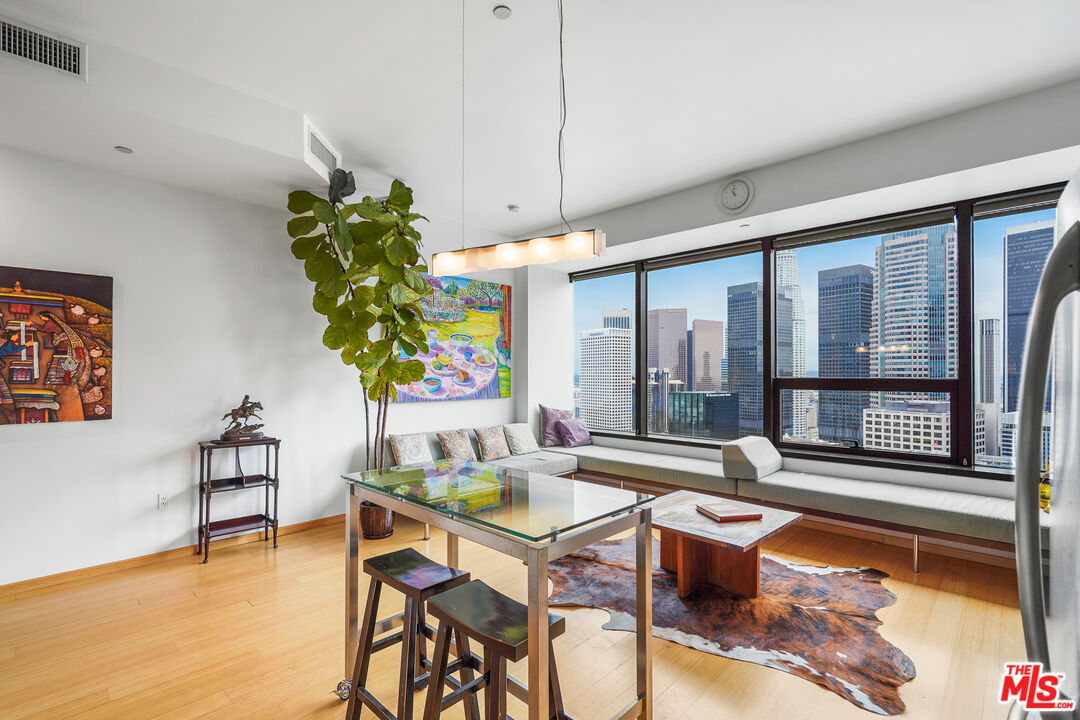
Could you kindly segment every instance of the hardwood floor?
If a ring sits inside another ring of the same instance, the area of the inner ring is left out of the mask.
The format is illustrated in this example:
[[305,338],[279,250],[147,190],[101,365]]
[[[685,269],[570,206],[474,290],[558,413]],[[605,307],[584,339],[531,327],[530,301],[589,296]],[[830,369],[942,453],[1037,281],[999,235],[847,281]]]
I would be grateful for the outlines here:
[[[138,719],[342,718],[346,706],[331,693],[343,674],[344,529],[341,522],[283,537],[276,552],[261,542],[215,550],[206,566],[195,555],[168,555],[153,563],[129,565],[0,588],[0,719]],[[924,554],[921,574],[911,573],[909,550],[798,526],[764,543],[764,551],[797,561],[844,566],[873,566],[892,575],[884,584],[898,596],[898,603],[879,612],[883,635],[913,658],[919,676],[900,691],[910,718],[1001,719],[1005,710],[994,697],[1004,662],[1024,656],[1014,574],[1011,570]],[[875,717],[827,691],[778,670],[712,656],[657,639],[654,664],[655,716],[659,719],[784,718],[814,720]],[[567,633],[554,642],[568,710],[580,718],[608,717],[621,706],[634,682],[633,635],[601,630],[606,612],[557,609],[568,618]],[[500,590],[524,600],[526,575],[520,563],[463,540],[461,550],[462,565]],[[420,525],[400,518],[394,536],[361,548],[374,555],[409,545],[439,561],[446,557],[441,532],[425,543]],[[374,656],[372,690],[389,703],[395,696],[398,653],[390,649]],[[390,593],[383,610],[399,610],[401,602]],[[523,706],[511,699],[510,715],[526,717]],[[525,678],[524,665],[510,671]]]

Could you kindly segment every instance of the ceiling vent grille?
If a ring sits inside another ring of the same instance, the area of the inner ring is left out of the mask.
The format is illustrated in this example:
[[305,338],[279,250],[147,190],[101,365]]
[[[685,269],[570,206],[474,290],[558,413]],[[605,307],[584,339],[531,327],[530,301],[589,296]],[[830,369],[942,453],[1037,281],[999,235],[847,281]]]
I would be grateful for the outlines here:
[[4,18],[0,18],[0,52],[42,66],[76,77],[86,79],[86,44],[70,41],[52,33]]
[[304,115],[304,161],[321,176],[325,181],[329,181],[329,177],[333,171],[341,166],[342,158],[341,154],[328,142],[323,134],[313,126],[309,118]]

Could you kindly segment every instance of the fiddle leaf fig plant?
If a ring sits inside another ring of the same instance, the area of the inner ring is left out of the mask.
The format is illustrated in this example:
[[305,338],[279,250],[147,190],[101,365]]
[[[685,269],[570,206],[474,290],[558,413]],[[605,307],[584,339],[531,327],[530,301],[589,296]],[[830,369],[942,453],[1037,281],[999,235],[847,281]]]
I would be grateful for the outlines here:
[[[413,190],[395,178],[386,199],[376,199],[366,195],[360,202],[349,204],[344,201],[356,191],[353,173],[338,169],[332,173],[326,198],[300,189],[289,194],[287,208],[296,216],[287,222],[294,257],[303,261],[306,276],[314,285],[312,308],[326,319],[323,342],[328,348],[339,352],[342,362],[357,369],[364,394],[367,469],[384,467],[384,440],[389,402],[397,398],[397,386],[423,379],[424,365],[411,357],[429,350],[422,326],[421,300],[433,292],[423,275],[428,269],[420,254],[421,236],[414,223],[427,218],[413,211]],[[375,444],[371,443],[369,402],[376,403]]]

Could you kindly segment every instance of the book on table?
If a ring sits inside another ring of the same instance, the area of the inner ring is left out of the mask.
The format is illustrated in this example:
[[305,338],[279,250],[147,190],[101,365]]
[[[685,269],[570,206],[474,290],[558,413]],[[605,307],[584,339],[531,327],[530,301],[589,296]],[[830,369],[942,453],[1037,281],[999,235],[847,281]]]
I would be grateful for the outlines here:
[[696,505],[697,511],[717,522],[736,522],[762,520],[762,514],[744,506],[722,501],[702,503]]

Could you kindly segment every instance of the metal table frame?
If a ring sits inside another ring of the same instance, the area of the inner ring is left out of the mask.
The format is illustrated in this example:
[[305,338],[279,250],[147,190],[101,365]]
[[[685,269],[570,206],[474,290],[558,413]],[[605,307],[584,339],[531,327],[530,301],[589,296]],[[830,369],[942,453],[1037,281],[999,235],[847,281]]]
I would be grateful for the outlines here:
[[[550,717],[548,685],[550,667],[548,613],[548,563],[591,544],[628,530],[636,530],[636,697],[614,716],[612,720],[652,719],[652,542],[651,507],[641,506],[537,544],[481,525],[457,519],[433,510],[348,481],[347,494],[345,625],[345,679],[338,685],[338,693],[347,700],[359,634],[359,587],[360,501],[370,501],[405,516],[442,529],[447,532],[447,565],[458,569],[458,541],[461,537],[527,562],[529,623],[528,686],[509,678],[508,690],[529,705],[529,720],[546,720]],[[379,623],[383,632],[402,622],[396,617],[393,623]]]

